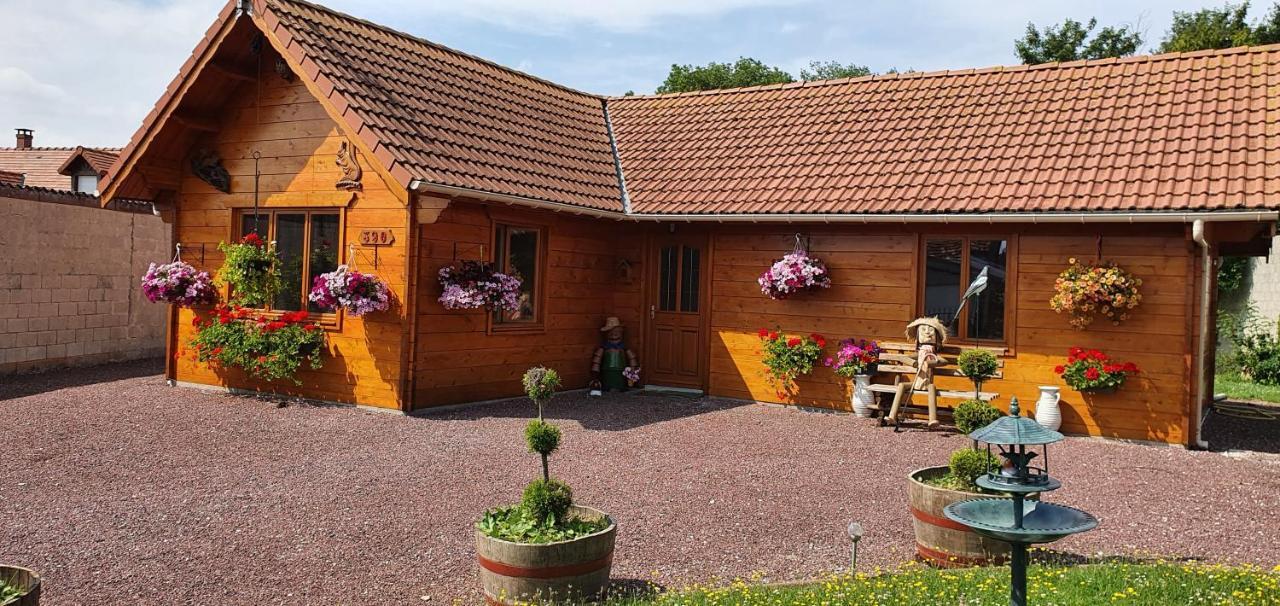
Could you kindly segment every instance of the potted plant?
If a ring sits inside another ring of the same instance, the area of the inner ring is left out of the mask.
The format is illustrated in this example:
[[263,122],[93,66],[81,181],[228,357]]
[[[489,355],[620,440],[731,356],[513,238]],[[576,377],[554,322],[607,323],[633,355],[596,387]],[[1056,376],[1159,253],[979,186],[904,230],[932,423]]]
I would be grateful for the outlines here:
[[0,565],[0,606],[38,606],[41,592],[41,581],[39,575],[29,569],[16,566]]
[[785,299],[796,292],[828,288],[832,285],[828,269],[820,259],[810,256],[802,247],[798,246],[793,252],[774,262],[758,279],[762,293],[776,300]]
[[534,367],[525,372],[523,383],[527,395],[537,408],[537,416],[525,428],[526,446],[541,457],[541,475],[526,486],[520,504],[487,510],[476,524],[477,551],[482,584],[487,602],[503,604],[536,602],[576,601],[597,598],[608,583],[616,535],[616,525],[608,515],[596,509],[574,504],[570,487],[549,474],[549,455],[558,448],[562,436],[559,428],[543,420],[543,409],[561,383],[553,369]]
[[968,349],[961,352],[957,359],[960,372],[972,381],[975,387],[975,399],[980,399],[982,382],[995,376],[999,367],[999,363],[994,353],[983,349]]
[[463,261],[457,264],[444,267],[439,270],[438,277],[443,292],[438,300],[447,309],[477,309],[515,311],[520,309],[520,294],[521,280],[516,277],[496,271],[491,263],[476,261]]
[[1117,325],[1129,317],[1129,312],[1141,303],[1142,297],[1139,290],[1142,280],[1113,264],[1083,264],[1070,257],[1068,268],[1061,273],[1055,282],[1055,293],[1050,301],[1051,308],[1058,313],[1068,313],[1070,325],[1082,330],[1093,322],[1096,314],[1101,314]]
[[976,487],[975,480],[998,464],[994,456],[984,450],[965,448],[951,454],[949,465],[923,468],[909,474],[909,509],[912,514],[918,557],[939,567],[977,566],[998,563],[1009,557],[1009,544],[982,537],[969,528],[948,519],[942,510],[948,505],[980,496],[995,496]]
[[190,344],[195,359],[214,367],[238,367],[253,377],[267,381],[287,379],[298,385],[303,384],[295,376],[304,362],[312,369],[320,369],[323,364],[322,356],[325,337],[323,329],[310,321],[307,311],[287,312],[277,317],[254,313],[245,308],[232,306],[219,306],[211,317],[196,316],[192,321],[197,330]]
[[1057,366],[1054,370],[1072,389],[1084,393],[1112,393],[1124,384],[1128,376],[1136,374],[1140,371],[1135,363],[1114,361],[1106,354],[1096,349],[1087,350],[1079,347],[1071,347],[1066,364]]
[[762,328],[757,333],[762,342],[762,361],[766,368],[765,373],[766,378],[775,388],[779,398],[784,398],[797,389],[796,380],[799,376],[810,375],[826,344],[825,337],[816,333],[800,337],[787,337],[779,332]]
[[836,374],[847,379],[853,379],[852,401],[851,402],[854,413],[859,417],[870,417],[873,403],[873,394],[870,390],[870,376],[875,373],[881,349],[876,341],[846,339],[840,342],[840,346],[835,355],[825,359],[825,365],[832,368]]
[[164,302],[184,307],[213,304],[217,299],[217,293],[211,278],[207,272],[197,270],[192,266],[180,260],[176,260],[170,263],[162,265],[150,264],[141,281],[142,290],[147,299],[152,302]]
[[324,309],[332,310],[341,307],[350,315],[358,317],[369,313],[388,310],[390,303],[390,291],[386,284],[373,275],[351,270],[347,265],[340,265],[335,271],[320,274],[313,279],[313,286],[308,296],[311,302]]
[[230,287],[230,301],[236,305],[246,307],[267,307],[281,288],[281,280],[277,263],[279,259],[274,246],[266,244],[257,233],[249,233],[240,242],[234,244],[220,243],[219,248],[225,255],[224,263],[218,273],[219,280]]

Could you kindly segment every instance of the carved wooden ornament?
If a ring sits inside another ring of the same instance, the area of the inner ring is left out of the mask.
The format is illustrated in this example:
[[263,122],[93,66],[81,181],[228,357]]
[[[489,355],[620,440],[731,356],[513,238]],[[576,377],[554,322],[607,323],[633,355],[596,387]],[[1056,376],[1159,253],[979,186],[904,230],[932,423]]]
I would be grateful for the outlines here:
[[193,174],[216,189],[224,193],[230,193],[230,177],[228,172],[223,166],[217,152],[211,149],[203,149],[196,152],[191,159],[191,167]]
[[348,141],[342,141],[336,156],[335,163],[342,172],[342,178],[335,184],[336,188],[349,191],[358,191],[362,189],[361,179],[362,171],[357,160],[355,147]]

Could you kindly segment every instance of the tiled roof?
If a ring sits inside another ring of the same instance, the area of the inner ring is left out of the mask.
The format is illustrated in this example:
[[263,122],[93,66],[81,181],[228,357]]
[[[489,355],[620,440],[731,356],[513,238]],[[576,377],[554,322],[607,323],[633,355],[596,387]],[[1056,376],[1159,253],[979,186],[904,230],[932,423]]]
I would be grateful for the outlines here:
[[24,182],[24,176],[22,173],[3,170],[0,170],[0,185],[15,186],[21,186]]
[[120,153],[120,149],[102,148],[90,148],[79,146],[66,159],[59,169],[59,174],[70,175],[71,166],[78,158],[82,160],[101,177],[105,176]]
[[272,0],[263,15],[265,23],[300,64],[325,89],[348,121],[377,154],[386,154],[396,173],[438,184],[620,211],[621,199],[600,97],[556,85],[428,42],[297,0]]
[[636,213],[925,213],[1203,210],[1280,208],[1280,112],[1267,94],[1280,85],[1280,46],[1052,65],[877,77],[662,96],[610,98],[609,107],[630,198]]
[[71,178],[60,172],[76,155],[81,155],[101,175],[114,161],[119,149],[107,148],[34,147],[25,149],[19,148],[0,148],[0,170],[17,173],[25,175],[25,186],[65,190],[71,189]]

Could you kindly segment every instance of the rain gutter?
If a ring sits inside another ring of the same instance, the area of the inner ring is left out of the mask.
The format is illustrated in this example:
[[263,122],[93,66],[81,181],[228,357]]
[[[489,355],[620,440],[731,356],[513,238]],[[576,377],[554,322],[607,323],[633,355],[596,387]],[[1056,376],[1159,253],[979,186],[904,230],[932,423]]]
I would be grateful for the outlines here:
[[1280,213],[1270,210],[1112,212],[1089,211],[1081,212],[1007,212],[956,214],[940,213],[885,213],[863,214],[806,213],[752,214],[739,213],[711,214],[660,214],[625,212],[587,207],[505,194],[499,194],[466,188],[431,183],[414,178],[408,188],[415,193],[433,193],[549,210],[597,218],[640,222],[739,223],[911,224],[916,223],[945,224],[993,224],[1000,223],[1063,224],[1118,223],[1192,223],[1196,221],[1215,222],[1266,222],[1280,220]]

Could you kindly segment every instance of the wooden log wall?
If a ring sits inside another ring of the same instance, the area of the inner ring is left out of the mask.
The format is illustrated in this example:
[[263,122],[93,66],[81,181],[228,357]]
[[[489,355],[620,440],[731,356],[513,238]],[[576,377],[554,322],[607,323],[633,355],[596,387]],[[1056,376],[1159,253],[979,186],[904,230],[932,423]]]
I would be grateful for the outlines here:
[[[1143,228],[1146,236],[1133,236],[1134,230],[1092,230],[1082,227],[1028,226],[999,232],[1017,238],[1010,262],[1015,276],[1010,295],[1016,306],[1003,379],[985,382],[982,389],[1000,393],[996,405],[1007,410],[1010,396],[1016,395],[1026,410],[1033,409],[1040,385],[1061,385],[1064,432],[1176,443],[1187,442],[1191,385],[1193,252],[1181,226]],[[755,280],[771,261],[791,250],[795,231],[721,229],[714,238],[709,393],[723,396],[772,402],[783,402],[763,377],[757,329],[779,327],[786,333],[823,333],[829,340],[828,353],[833,352],[839,339],[849,337],[902,340],[904,325],[917,315],[921,235],[901,228],[866,227],[844,230],[834,228],[811,232],[811,250],[832,268],[833,287],[776,302],[761,296]],[[1100,319],[1087,329],[1079,332],[1048,307],[1054,282],[1071,257],[1093,260],[1103,231],[1103,255],[1143,279],[1143,305],[1120,327]],[[1114,357],[1139,364],[1143,371],[1115,394],[1085,395],[1068,389],[1053,371],[1072,346],[1100,349]],[[801,380],[798,396],[783,403],[849,410],[849,386],[825,366]],[[971,382],[961,378],[940,381],[942,388],[971,388]]]
[[[454,199],[434,223],[420,225],[417,330],[415,349],[415,408],[516,396],[523,394],[520,377],[530,366],[543,365],[558,370],[565,389],[581,388],[587,385],[592,354],[601,341],[600,327],[607,316],[618,316],[628,329],[627,343],[639,355],[643,346],[641,293],[643,286],[642,231],[633,224],[583,219],[556,213],[530,211]],[[438,301],[441,291],[437,275],[440,268],[460,259],[479,259],[493,260],[493,225],[504,222],[545,227],[547,236],[543,305],[544,328],[530,331],[493,332],[485,311],[447,310]],[[623,279],[618,264],[624,258],[632,267],[630,280]]]
[[[284,380],[268,384],[252,381],[236,371],[213,372],[203,364],[193,361],[186,345],[193,335],[191,310],[182,310],[177,316],[171,341],[176,360],[172,371],[177,381],[299,395],[311,398],[399,409],[406,294],[407,226],[409,217],[402,189],[399,196],[362,153],[358,156],[363,172],[363,191],[351,194],[334,189],[342,174],[333,162],[344,137],[336,123],[300,81],[284,82],[264,61],[260,91],[255,82],[243,83],[220,113],[219,129],[202,144],[217,151],[232,178],[232,194],[224,194],[192,175],[184,160],[168,159],[183,172],[176,214],[176,239],[184,245],[184,260],[214,274],[223,262],[217,244],[233,239],[233,211],[252,207],[254,164],[250,154],[255,150],[262,152],[260,190],[262,208],[343,209],[342,258],[357,270],[375,273],[391,286],[397,301],[391,310],[362,318],[346,317],[327,331],[328,350],[322,370],[301,372],[302,388]],[[391,229],[395,244],[379,249],[375,270],[373,249],[359,246],[358,234],[365,229]],[[349,243],[357,243],[355,259],[347,257]],[[204,245],[204,260],[200,259],[199,246]]]

